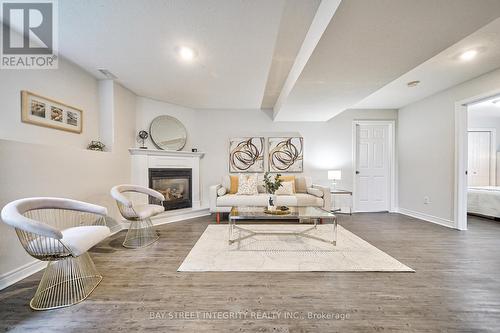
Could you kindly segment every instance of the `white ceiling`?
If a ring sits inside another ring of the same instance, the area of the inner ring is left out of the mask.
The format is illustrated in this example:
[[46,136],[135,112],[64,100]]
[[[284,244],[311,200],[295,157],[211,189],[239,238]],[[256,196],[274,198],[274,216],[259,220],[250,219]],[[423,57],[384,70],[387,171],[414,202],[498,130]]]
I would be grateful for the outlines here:
[[500,16],[500,1],[480,0],[471,1],[467,0],[343,0],[328,27],[286,101],[279,111],[275,110],[275,120],[302,121],[326,121],[346,109],[351,107],[374,92],[496,18]]
[[[488,72],[500,66],[500,18],[482,28],[425,62],[406,73],[356,104],[352,108],[399,108],[424,98],[440,91]],[[478,56],[470,61],[464,61],[459,58],[460,54],[471,49],[479,50]],[[408,88],[407,83],[416,80],[421,81],[417,87]]]
[[272,109],[282,89],[285,81],[290,71],[308,30],[315,15],[321,0],[287,0],[285,6],[282,16],[273,56],[272,61],[272,65],[268,77],[264,96],[261,107],[265,109]]
[[[342,0],[311,0],[159,0],[137,1],[102,0],[59,1],[60,54],[101,79],[98,69],[105,68],[117,76],[119,82],[139,95],[189,107],[204,109],[241,109],[274,108],[274,119],[280,121],[327,121],[347,108],[396,108],[500,66],[500,21],[491,22],[500,17],[500,0]],[[456,54],[471,45],[482,48],[480,55],[466,66],[456,61]],[[191,63],[180,62],[174,49],[181,45],[192,47],[197,51],[197,59]],[[412,90],[406,89],[406,82],[417,79],[423,83]],[[324,23],[325,29],[314,30],[316,20],[328,18]],[[305,46],[312,46],[311,51],[303,60]],[[305,66],[294,66],[305,62]]]
[[[59,1],[60,41],[60,54],[98,76],[97,68],[106,68],[118,77],[118,81],[137,94],[181,105],[199,108],[260,108],[268,76],[285,0],[168,0],[129,1],[111,0],[80,0],[76,1]],[[174,49],[180,45],[184,45],[194,48],[198,54],[197,60],[190,64],[179,61]]]

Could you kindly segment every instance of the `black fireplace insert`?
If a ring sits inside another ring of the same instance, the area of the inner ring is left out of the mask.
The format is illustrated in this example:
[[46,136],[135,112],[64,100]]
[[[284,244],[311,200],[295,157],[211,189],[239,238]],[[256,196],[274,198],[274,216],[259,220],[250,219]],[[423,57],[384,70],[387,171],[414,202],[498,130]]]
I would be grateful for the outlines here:
[[[166,200],[162,203],[166,210],[172,210],[192,207],[192,170],[185,168],[149,168],[149,187],[163,194]],[[152,203],[159,204],[158,200],[150,197],[149,202]]]

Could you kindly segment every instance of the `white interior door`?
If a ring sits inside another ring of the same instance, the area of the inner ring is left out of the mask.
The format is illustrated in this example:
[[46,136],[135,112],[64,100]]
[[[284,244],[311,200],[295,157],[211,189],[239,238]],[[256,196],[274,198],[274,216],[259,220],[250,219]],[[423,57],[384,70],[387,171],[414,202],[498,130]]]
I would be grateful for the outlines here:
[[492,159],[491,152],[491,132],[485,131],[468,131],[468,186],[487,186],[492,185],[491,172]]
[[391,139],[390,125],[385,123],[377,124],[369,123],[365,124],[361,123],[355,125],[355,174],[354,207],[356,211],[363,212],[369,212],[390,211],[390,206],[391,189],[390,168]]

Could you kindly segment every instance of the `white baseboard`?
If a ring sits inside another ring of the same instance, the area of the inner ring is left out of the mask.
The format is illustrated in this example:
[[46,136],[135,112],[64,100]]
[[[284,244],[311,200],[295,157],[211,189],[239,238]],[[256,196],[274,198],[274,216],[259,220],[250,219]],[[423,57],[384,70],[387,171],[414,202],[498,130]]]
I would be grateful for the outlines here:
[[455,229],[455,225],[454,221],[442,218],[427,214],[410,210],[409,209],[401,208],[394,210],[398,213],[408,216],[426,221],[450,228],[451,228]]
[[35,260],[11,271],[4,274],[0,276],[0,290],[4,289],[13,284],[33,274],[38,272],[43,269],[47,266],[47,262],[41,261],[39,260]]

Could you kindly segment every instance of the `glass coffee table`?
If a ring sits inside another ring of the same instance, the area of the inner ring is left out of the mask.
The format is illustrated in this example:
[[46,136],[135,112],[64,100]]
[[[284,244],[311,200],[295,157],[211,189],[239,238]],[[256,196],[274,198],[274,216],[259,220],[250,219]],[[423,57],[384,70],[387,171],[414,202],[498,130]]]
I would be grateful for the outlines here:
[[[337,233],[337,220],[335,214],[318,207],[289,207],[291,213],[284,215],[276,215],[264,213],[265,207],[242,206],[238,207],[233,207],[229,215],[229,245],[257,235],[283,235],[298,236],[313,239],[331,244],[336,247]],[[236,222],[243,220],[254,220],[259,221],[259,224],[265,224],[266,221],[272,221],[297,220],[300,222],[307,220],[313,220],[313,226],[305,226],[304,230],[293,232],[268,232],[252,230],[247,227],[243,227]],[[327,238],[319,237],[309,233],[317,228],[317,225],[325,222],[332,222],[332,229],[331,238]],[[236,229],[247,232],[245,236],[233,237]]]

